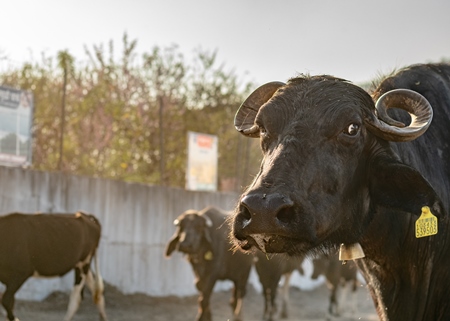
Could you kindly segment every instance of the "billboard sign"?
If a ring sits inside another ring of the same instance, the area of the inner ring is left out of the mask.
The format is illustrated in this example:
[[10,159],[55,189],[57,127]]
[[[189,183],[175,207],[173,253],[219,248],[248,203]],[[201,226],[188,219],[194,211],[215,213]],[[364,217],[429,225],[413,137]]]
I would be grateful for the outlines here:
[[3,86],[0,86],[0,165],[19,166],[31,163],[31,130],[33,107],[33,96],[31,92],[16,89]]
[[186,175],[186,190],[205,191],[217,191],[218,169],[218,138],[217,136],[193,132],[188,132],[188,155]]

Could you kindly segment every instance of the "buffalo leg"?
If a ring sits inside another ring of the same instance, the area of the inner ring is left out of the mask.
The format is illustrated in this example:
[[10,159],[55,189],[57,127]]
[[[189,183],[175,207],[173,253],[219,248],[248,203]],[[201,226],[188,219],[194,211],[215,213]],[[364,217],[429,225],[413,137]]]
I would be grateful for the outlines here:
[[197,321],[211,321],[212,319],[210,308],[210,298],[215,282],[206,282],[203,288],[200,292],[199,300],[198,301],[199,305],[199,309],[197,319]]
[[263,287],[263,291],[262,292],[264,299],[264,309],[263,320],[267,320],[270,318],[268,318],[271,313],[270,310],[271,310],[270,306],[270,299],[271,295],[270,292],[270,288],[266,287]]
[[231,304],[232,307],[234,320],[237,321],[241,320],[242,314],[242,305],[243,297],[245,296],[246,292],[246,288],[247,282],[244,283],[237,281],[235,282],[234,283],[234,287],[232,299]]
[[15,302],[15,297],[14,299],[15,294],[23,284],[28,278],[28,275],[27,277],[23,277],[17,278],[12,280],[6,284],[6,288],[2,298],[2,304],[5,309],[7,313],[7,320],[12,321],[19,321],[15,317],[13,313],[14,304]]
[[269,305],[270,303],[270,308],[269,321],[272,321],[277,311],[276,299],[278,287],[278,281],[276,284],[272,284],[271,288],[270,289],[270,300]]
[[264,311],[263,320],[272,321],[275,307],[274,306],[274,295],[271,287],[267,287],[263,289],[263,291],[265,307]]
[[232,310],[234,321],[238,321],[241,320],[242,302],[242,297],[243,297],[242,293],[242,289],[241,289],[235,284],[233,289],[232,296],[230,303]]
[[293,272],[289,272],[289,273],[284,274],[284,283],[282,289],[282,307],[280,316],[285,319],[288,318],[288,312],[289,294],[290,284],[290,280],[292,273]]
[[337,295],[338,289],[338,285],[334,286],[333,286],[331,290],[329,308],[329,313],[330,315],[339,316],[338,306]]

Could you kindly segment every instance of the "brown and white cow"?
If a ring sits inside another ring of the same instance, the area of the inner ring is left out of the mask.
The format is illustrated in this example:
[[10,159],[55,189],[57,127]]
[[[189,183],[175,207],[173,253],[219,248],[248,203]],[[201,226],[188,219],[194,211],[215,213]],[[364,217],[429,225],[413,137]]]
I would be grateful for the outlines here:
[[[81,292],[85,284],[89,287],[99,311],[101,320],[107,320],[103,292],[103,281],[99,272],[96,254],[101,234],[101,227],[99,221],[92,215],[81,212],[77,212],[73,214],[34,214],[12,213],[0,217],[0,281],[7,287],[2,298],[2,303],[7,313],[7,319],[11,321],[18,320],[14,315],[13,311],[15,294],[29,277],[61,277],[73,269],[75,270],[75,284],[70,296],[70,300],[64,321],[70,321],[78,308],[81,300]],[[91,261],[95,257],[95,275],[91,270]]]

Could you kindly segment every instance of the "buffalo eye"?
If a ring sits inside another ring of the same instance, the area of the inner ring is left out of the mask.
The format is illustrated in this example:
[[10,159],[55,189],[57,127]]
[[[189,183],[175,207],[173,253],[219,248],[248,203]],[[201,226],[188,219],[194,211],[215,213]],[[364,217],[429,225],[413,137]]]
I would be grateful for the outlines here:
[[360,127],[358,124],[352,123],[344,130],[344,133],[350,136],[354,136],[358,134]]

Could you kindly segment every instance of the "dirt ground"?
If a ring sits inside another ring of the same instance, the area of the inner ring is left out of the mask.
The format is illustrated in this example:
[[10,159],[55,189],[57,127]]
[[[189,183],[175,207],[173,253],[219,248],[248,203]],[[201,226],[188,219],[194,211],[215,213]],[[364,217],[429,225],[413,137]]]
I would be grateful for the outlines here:
[[[108,284],[105,289],[105,296],[107,312],[109,321],[194,321],[197,310],[197,296],[181,297],[151,297],[141,294],[125,295]],[[309,321],[327,320],[326,312],[328,304],[328,290],[324,284],[318,288],[308,291],[302,291],[295,287],[290,287],[289,319],[283,319],[289,321],[300,320]],[[15,308],[16,316],[22,321],[61,321],[65,313],[69,295],[59,292],[55,292],[41,302],[36,302],[17,300]],[[365,287],[361,286],[356,293],[357,303],[357,312],[353,315],[349,312],[344,312],[342,317],[332,320],[364,320],[369,321],[378,320],[370,297]],[[243,321],[262,321],[263,305],[263,299],[260,293],[255,290],[249,285],[247,295],[244,300],[243,313]],[[231,319],[231,310],[228,304],[230,297],[230,291],[222,291],[213,294],[211,303],[214,321],[226,321]],[[84,299],[73,321],[91,321],[98,320],[97,310],[91,299],[89,291],[85,290]],[[351,299],[350,294],[346,298]]]

